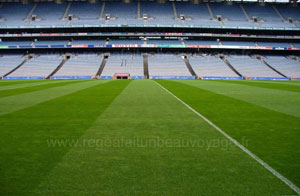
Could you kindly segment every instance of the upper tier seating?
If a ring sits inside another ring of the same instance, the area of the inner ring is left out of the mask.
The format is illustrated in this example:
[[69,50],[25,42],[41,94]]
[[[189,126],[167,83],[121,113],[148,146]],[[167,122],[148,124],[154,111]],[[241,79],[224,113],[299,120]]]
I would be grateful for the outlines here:
[[104,22],[105,21],[97,19],[99,18],[102,5],[102,2],[96,3],[76,2],[72,2],[68,15],[74,15],[75,18],[79,18],[79,20],[72,20],[70,23],[70,25],[84,25],[82,24],[89,25],[97,25],[104,24]]
[[32,41],[2,41],[1,43],[0,41],[0,46],[4,46],[2,45],[7,46],[14,46],[18,45],[27,46],[31,45]]
[[150,17],[153,17],[153,19],[149,19],[147,20],[147,24],[162,24],[169,25],[182,24],[180,20],[174,20],[174,16],[172,6],[173,5],[169,2],[164,3],[148,2],[143,2],[142,0],[141,5],[141,16],[143,16],[143,14],[147,14],[149,18]]
[[7,25],[12,26],[16,25],[18,26],[25,25],[29,25],[29,22],[24,20],[32,8],[33,6],[33,4],[28,4],[24,5],[20,3],[4,3],[2,8],[0,8],[0,16],[6,19],[7,20],[1,21],[0,20],[0,25],[4,25],[5,26]]
[[258,17],[259,21],[260,19],[264,20],[258,22],[260,23],[262,27],[293,27],[293,25],[289,23],[284,23],[280,17],[273,8],[272,5],[269,5],[267,4],[263,6],[262,6],[258,4],[254,3],[252,4],[245,4],[243,5],[249,16],[252,20],[253,15],[254,16]]
[[39,3],[33,12],[33,15],[37,15],[38,19],[39,17],[40,19],[33,22],[32,24],[35,25],[65,25],[66,23],[66,21],[61,19],[63,16],[67,6],[67,3],[58,4],[47,2],[43,3]]
[[123,54],[111,54],[108,59],[105,67],[102,73],[102,76],[112,76],[117,73],[127,73],[131,75],[132,76],[143,76],[143,58],[140,54],[135,55]]
[[223,3],[209,3],[215,18],[218,15],[222,16],[223,20],[224,18],[223,22],[225,26],[250,26],[252,27],[257,25],[253,22],[249,22],[244,14],[242,10],[238,4],[234,4],[230,5]]
[[245,46],[256,46],[254,42],[239,41],[222,41],[222,44],[225,45],[230,45]]
[[296,7],[294,7],[290,5],[278,4],[280,5],[275,5],[285,19],[288,19],[290,17],[294,19],[294,20],[298,20],[300,23],[300,13],[299,9],[300,9],[299,5]]
[[280,47],[291,47],[291,44],[290,43],[280,42],[258,42],[256,43],[260,46],[265,46]]
[[152,76],[191,76],[191,75],[186,66],[182,58],[183,57],[172,55],[174,54],[157,54],[154,56],[149,56],[148,59],[149,75]]
[[214,56],[208,56],[204,55],[206,56],[193,56],[189,57],[189,61],[194,70],[198,76],[219,77],[239,77],[219,58]]
[[198,4],[194,4],[187,2],[176,2],[176,6],[178,15],[182,15],[181,14],[185,15],[186,18],[190,17],[191,19],[192,20],[187,20],[184,22],[188,25],[207,25],[218,26],[220,25],[219,22],[211,20],[209,12],[207,7],[205,3]]
[[144,21],[141,19],[137,19],[137,2],[127,3],[117,2],[114,1],[110,2],[106,2],[104,13],[104,17],[103,15],[104,18],[106,14],[110,14],[112,18],[113,17],[116,17],[116,19],[113,19],[109,20],[108,24],[144,24]]
[[[235,3],[231,5],[223,3],[203,3],[195,4],[188,2],[174,2],[178,18],[174,18],[174,12],[172,2],[160,3],[153,1],[141,1],[140,6],[140,17],[138,20],[138,2],[124,3],[120,1],[101,1],[97,3],[92,3],[77,1],[73,1],[60,4],[56,4],[52,2],[44,2],[24,4],[18,3],[4,3],[0,10],[0,17],[7,20],[0,20],[0,26],[20,26],[37,25],[41,26],[68,25],[117,25],[121,24],[138,25],[192,25],[219,26],[221,25],[233,27],[257,27],[258,24],[252,21],[248,21],[239,4]],[[300,28],[300,7],[293,7],[289,5],[275,5],[286,20],[289,16],[295,20],[293,25],[287,21],[283,22],[279,15],[275,10],[272,5],[268,4],[261,6],[256,3],[242,3],[251,20],[253,16],[258,16],[260,27],[295,27],[297,24]],[[223,23],[218,22],[215,18],[222,15]],[[31,15],[37,15],[36,20],[31,21]],[[143,14],[147,14],[148,18],[145,22],[143,19]],[[73,19],[68,22],[68,15],[73,15]],[[110,14],[110,20],[105,20],[106,14]],[[180,18],[180,15],[184,15],[186,20],[182,21]],[[211,8],[212,14],[211,18],[208,6]]]
[[66,45],[68,41],[66,40],[48,40],[50,41],[46,40],[45,41],[43,40],[39,41],[34,42],[34,45]]

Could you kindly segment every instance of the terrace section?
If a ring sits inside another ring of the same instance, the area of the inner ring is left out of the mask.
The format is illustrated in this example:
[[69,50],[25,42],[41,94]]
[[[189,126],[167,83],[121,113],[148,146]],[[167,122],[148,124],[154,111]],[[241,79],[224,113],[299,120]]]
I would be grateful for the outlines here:
[[143,57],[139,54],[134,55],[126,54],[111,54],[107,60],[105,67],[101,75],[102,76],[113,76],[117,73],[126,73],[133,77],[133,76],[140,77],[144,76],[143,63]]
[[53,55],[50,54],[46,55],[37,55],[32,58],[26,63],[17,70],[8,76],[11,77],[42,77],[46,78],[59,64],[62,60],[62,58],[58,55]]
[[238,75],[231,70],[224,62],[223,60],[216,56],[202,55],[195,55],[189,57],[189,61],[194,70],[198,76],[203,77],[238,77]]
[[264,60],[273,67],[285,75],[292,78],[300,78],[300,62],[294,59],[288,58],[290,57],[278,56],[265,56]]
[[7,54],[6,55],[0,56],[0,77],[2,77],[11,71],[19,65],[26,59],[22,57],[24,56],[22,55],[21,55],[13,54],[15,55]]
[[268,67],[263,63],[255,57],[252,57],[244,55],[233,55],[228,57],[227,58],[228,62],[240,73],[245,77],[266,77],[281,78],[283,77]]
[[103,58],[97,54],[95,53],[91,53],[93,54],[77,54],[79,55],[74,54],[69,58],[59,70],[54,75],[54,77],[59,77],[84,76],[95,76],[101,64]]
[[154,55],[149,55],[148,58],[148,63],[149,73],[150,77],[157,77],[155,76],[162,77],[191,77],[191,74],[186,66],[182,56],[175,55],[171,54],[156,54]]

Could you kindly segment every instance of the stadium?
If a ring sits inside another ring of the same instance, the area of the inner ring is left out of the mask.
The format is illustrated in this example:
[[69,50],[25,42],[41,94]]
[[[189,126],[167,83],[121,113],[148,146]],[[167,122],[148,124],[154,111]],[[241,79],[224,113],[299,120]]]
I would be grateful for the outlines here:
[[215,196],[242,195],[272,195],[285,196],[300,195],[300,3],[295,0],[107,0],[0,0],[0,195],[129,195],[160,196],[211,195]]

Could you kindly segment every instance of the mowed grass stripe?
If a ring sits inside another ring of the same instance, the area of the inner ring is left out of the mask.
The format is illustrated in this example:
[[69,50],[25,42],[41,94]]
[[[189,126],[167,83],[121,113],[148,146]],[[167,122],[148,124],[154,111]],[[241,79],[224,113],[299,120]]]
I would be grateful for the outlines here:
[[25,86],[18,88],[6,90],[0,90],[0,98],[9,96],[18,95],[26,93],[30,93],[31,92],[43,90],[55,87],[62,86],[70,84],[74,84],[80,82],[84,82],[79,80],[72,81],[62,80],[64,81],[47,82],[41,83],[36,84],[38,85],[31,85],[27,87]]
[[[1,195],[30,195],[35,188],[48,173],[61,159],[70,148],[66,146],[58,148],[51,148],[48,142],[52,139],[77,139],[88,129],[97,118],[111,103],[127,85],[128,81],[125,82],[114,81],[106,83],[97,82],[92,86],[85,86],[86,88],[68,95],[63,96],[20,111],[5,115],[0,116],[0,122],[1,126],[0,133],[0,167],[0,185]],[[70,85],[69,88],[76,87]]]
[[[166,196],[185,195],[281,195],[295,194],[292,190],[238,148],[230,143],[226,138],[175,99],[160,88],[153,80],[137,80],[131,82],[129,86],[119,95],[111,105],[79,140],[72,144],[73,148],[68,152],[60,163],[55,167],[47,178],[42,182],[34,195],[128,195],[132,196],[137,195],[162,195]],[[60,148],[57,142],[52,148]],[[66,142],[71,140],[62,140]]]
[[279,112],[297,117],[300,117],[300,93],[296,92],[291,92],[279,90],[250,86],[245,85],[235,84],[225,82],[209,81],[202,81],[190,80],[188,81],[177,81],[179,82],[190,85],[219,94],[234,98],[243,101],[247,102]]
[[41,80],[0,80],[0,87],[8,86],[13,85],[22,84],[37,83],[43,81]]
[[172,81],[160,81],[158,82],[178,97],[206,117],[239,142],[243,142],[247,137],[248,143],[247,148],[256,155],[266,162],[272,167],[299,187],[300,183],[299,175],[300,171],[300,152],[298,147],[300,142],[300,119],[292,116],[277,112],[243,101],[235,99],[192,86]]
[[[274,89],[286,91],[296,92],[300,92],[300,86],[298,85],[289,85],[290,82],[289,81],[281,82],[282,83],[274,82],[267,82],[267,83],[263,81],[255,81],[257,82],[249,81],[232,81],[229,80],[225,81],[220,81],[218,82],[229,83],[244,85],[252,86],[257,87],[265,88],[270,89]],[[292,84],[294,84],[293,82]]]
[[270,83],[274,84],[274,83],[278,84],[289,85],[298,85],[298,86],[300,85],[300,81],[298,80],[294,81],[296,80],[284,81],[267,81],[253,80],[252,82],[256,83],[254,82],[263,83],[261,82],[266,83]]
[[96,80],[94,81],[88,81],[76,83],[74,84],[70,83],[67,85],[60,86],[48,89],[41,90],[27,93],[18,95],[16,95],[5,97],[0,98],[0,115],[4,115],[19,110],[47,101],[62,96],[94,86],[107,82],[108,81],[102,81]]
[[67,82],[67,81],[71,82],[75,80],[41,80],[43,81],[37,82],[21,83],[12,85],[0,86],[0,94],[1,92],[1,91],[6,90],[10,90],[14,89],[30,87],[42,85],[47,84],[53,83],[52,84],[63,82]]

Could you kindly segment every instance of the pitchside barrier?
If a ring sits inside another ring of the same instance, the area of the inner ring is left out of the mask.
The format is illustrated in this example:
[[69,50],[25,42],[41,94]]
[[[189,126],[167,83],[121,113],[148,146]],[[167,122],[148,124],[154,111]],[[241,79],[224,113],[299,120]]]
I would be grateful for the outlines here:
[[193,76],[153,76],[149,78],[152,79],[177,79],[188,80],[192,80],[196,78]]
[[3,77],[3,80],[41,80],[45,79],[45,77]]
[[292,80],[290,78],[286,78],[276,77],[249,77],[246,79],[251,80]]
[[206,76],[202,76],[204,77],[200,77],[199,79],[206,80],[242,80],[245,78],[241,77],[216,77]]
[[95,77],[89,76],[54,76],[50,77],[50,79],[92,79]]

